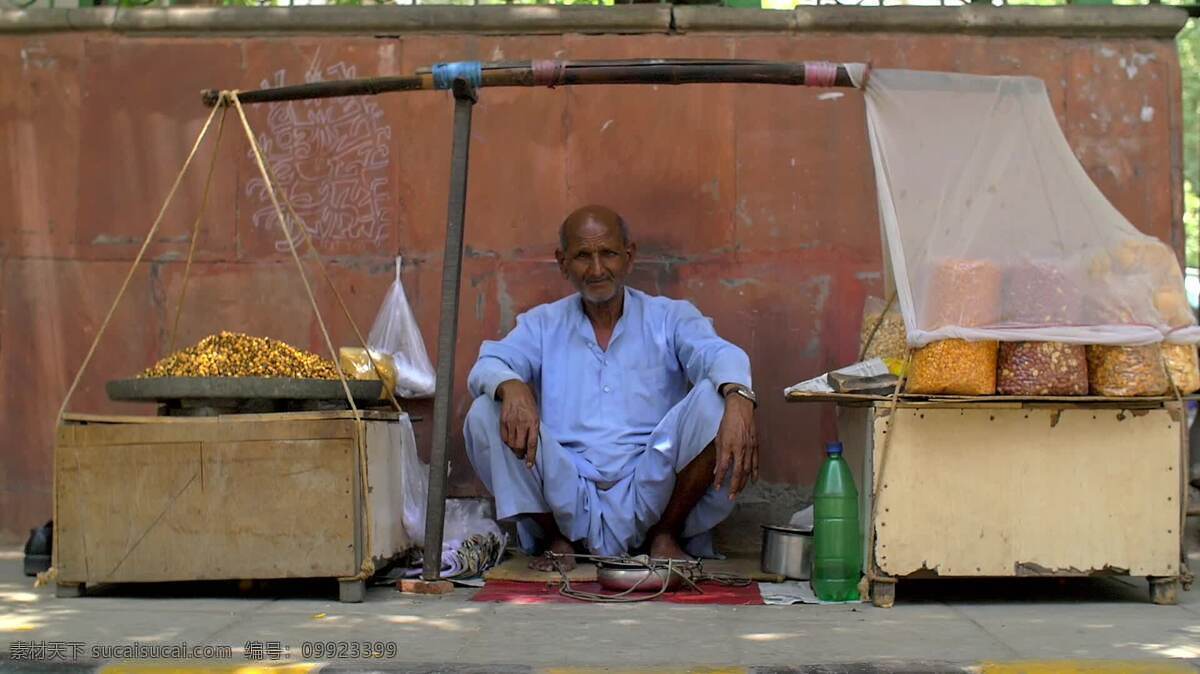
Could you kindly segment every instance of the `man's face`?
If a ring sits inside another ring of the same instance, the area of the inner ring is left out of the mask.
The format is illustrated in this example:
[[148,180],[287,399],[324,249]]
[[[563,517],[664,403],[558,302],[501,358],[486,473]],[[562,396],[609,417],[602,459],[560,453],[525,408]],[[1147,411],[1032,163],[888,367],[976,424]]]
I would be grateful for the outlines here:
[[566,250],[556,251],[556,256],[563,274],[581,294],[586,302],[593,304],[603,304],[613,299],[622,291],[625,277],[632,267],[636,246],[631,242],[624,241],[618,225],[589,220],[568,232]]

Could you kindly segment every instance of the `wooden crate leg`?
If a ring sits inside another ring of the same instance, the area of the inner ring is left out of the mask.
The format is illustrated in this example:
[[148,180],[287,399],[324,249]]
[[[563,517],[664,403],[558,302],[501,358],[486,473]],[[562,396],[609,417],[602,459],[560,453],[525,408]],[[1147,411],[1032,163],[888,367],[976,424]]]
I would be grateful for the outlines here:
[[874,606],[881,608],[890,608],[894,606],[895,598],[896,582],[896,578],[875,578],[870,581],[869,593],[871,600]]
[[1154,604],[1163,605],[1175,605],[1178,600],[1179,579],[1173,576],[1171,577],[1148,577],[1150,599]]
[[86,595],[86,584],[82,583],[74,583],[56,582],[55,587],[55,596],[58,598],[77,598]]
[[362,603],[365,599],[365,581],[359,580],[351,581],[339,581],[339,601],[345,603]]

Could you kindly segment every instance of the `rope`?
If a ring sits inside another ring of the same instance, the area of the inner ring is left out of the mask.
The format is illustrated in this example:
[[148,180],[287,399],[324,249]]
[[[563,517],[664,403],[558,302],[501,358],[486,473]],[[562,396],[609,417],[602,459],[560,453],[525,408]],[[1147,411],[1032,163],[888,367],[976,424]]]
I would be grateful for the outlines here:
[[434,65],[432,70],[435,89],[441,90],[450,89],[456,79],[465,79],[474,89],[482,86],[482,67],[480,61],[459,61],[461,62],[438,63]]
[[370,501],[367,494],[369,488],[366,467],[365,425],[360,411],[355,403],[328,330],[296,248],[295,241],[289,228],[277,195],[276,188],[264,161],[261,150],[253,133],[236,91],[223,94],[236,109],[254,155],[256,163],[262,176],[299,273],[307,296],[316,316],[321,332],[334,364],[341,384],[354,417],[360,474],[360,495],[364,512],[364,536],[365,550],[359,573],[354,576],[338,579],[343,581],[366,580],[374,574],[372,535],[373,525]]
[[535,86],[546,86],[553,89],[558,85],[563,83],[563,79],[565,74],[565,62],[560,60],[533,60],[531,63],[531,69],[533,73],[533,78]]
[[223,134],[223,129],[228,108],[222,105],[222,114],[219,121],[217,135],[203,192],[201,205],[193,224],[191,240],[184,272],[180,294],[166,353],[174,353],[179,323],[184,303],[192,263],[199,236],[201,222],[208,203],[209,194],[221,141]]
[[808,86],[821,87],[831,87],[836,84],[837,70],[837,65],[833,63],[824,61],[818,62],[806,62],[804,64],[804,84]]
[[190,151],[136,256],[105,318],[97,332],[87,353],[76,375],[65,396],[58,413],[56,423],[61,424],[69,403],[94,355],[99,342],[107,329],[124,294],[135,272],[159,227],[181,183],[212,123],[219,107],[214,107],[198,135]]
[[880,484],[884,484],[885,472],[892,438],[899,398],[912,364],[913,352],[910,348],[906,357],[905,366],[899,377],[889,402],[889,410],[884,431],[885,436],[879,452],[879,465],[873,476],[869,476],[872,481],[871,489],[873,495],[870,516],[870,525],[867,529],[868,543],[867,548],[868,560],[867,577],[870,582],[875,582],[878,578],[875,573],[874,552],[875,530],[881,496]]

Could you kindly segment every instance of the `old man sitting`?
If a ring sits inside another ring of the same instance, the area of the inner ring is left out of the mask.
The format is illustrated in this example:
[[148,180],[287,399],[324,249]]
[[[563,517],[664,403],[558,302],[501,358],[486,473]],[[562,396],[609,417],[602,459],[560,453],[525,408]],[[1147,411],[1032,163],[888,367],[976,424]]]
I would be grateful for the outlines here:
[[[636,246],[623,219],[607,207],[589,206],[575,211],[562,223],[556,256],[561,272],[579,292],[519,315],[516,327],[500,341],[485,341],[467,382],[475,399],[464,426],[468,454],[477,473],[496,500],[498,518],[516,520],[523,548],[567,555],[579,549],[595,555],[616,556],[643,549],[657,559],[712,555],[712,529],[732,512],[735,497],[757,473],[758,456],[749,358],[741,349],[717,336],[710,322],[688,302],[650,295],[623,285],[636,257]],[[550,560],[537,559],[534,568],[549,568]],[[559,561],[566,569],[575,565],[569,556]]]

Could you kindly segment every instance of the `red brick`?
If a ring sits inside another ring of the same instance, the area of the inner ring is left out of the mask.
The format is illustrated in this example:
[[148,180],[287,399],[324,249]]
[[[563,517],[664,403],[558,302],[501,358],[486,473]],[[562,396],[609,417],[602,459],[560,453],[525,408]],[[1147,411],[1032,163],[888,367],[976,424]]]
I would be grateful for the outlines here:
[[5,514],[0,522],[0,545],[15,547],[24,543],[28,536],[30,529],[40,526],[52,518],[52,497],[50,481],[39,481],[11,489],[0,487],[0,513]]
[[[375,97],[351,97],[247,106],[247,116],[278,182],[281,204],[285,194],[312,234],[319,249],[326,255],[390,255],[397,249],[400,225],[396,184],[398,173],[397,147],[407,120],[388,114],[380,102],[406,93]],[[245,88],[275,87],[312,81],[399,74],[399,46],[394,42],[371,39],[265,38],[245,42]],[[240,149],[237,229],[243,258],[286,257],[290,255],[273,206],[243,135],[239,133]]]
[[819,461],[820,442],[833,438],[833,417],[825,407],[784,403],[782,390],[790,385],[855,360],[861,309],[866,289],[858,278],[860,272],[873,270],[875,266],[844,254],[834,255],[817,250],[799,252],[759,253],[749,260],[720,260],[681,267],[677,286],[663,289],[667,295],[692,301],[706,315],[712,317],[718,334],[746,350],[751,357],[755,388],[761,401],[757,417],[761,450],[761,479],[777,483],[802,483],[810,479]]
[[[188,346],[211,334],[225,330],[275,338],[296,346],[326,355],[327,351],[314,326],[314,315],[293,260],[265,261],[255,265],[227,263],[193,263],[188,280],[175,348]],[[183,283],[184,267],[183,263],[172,263],[161,270],[163,302],[161,330],[162,356],[166,353]],[[306,271],[315,291],[320,289],[315,267],[308,262]]]
[[[453,97],[446,91],[425,91],[399,94],[387,98],[384,103],[389,119],[401,121],[396,134],[400,141],[397,145],[399,210],[402,225],[397,249],[406,256],[441,261],[446,223],[450,164]],[[402,41],[402,72],[408,74],[442,61],[474,60],[480,58],[477,36],[449,35],[408,37]],[[468,202],[466,235],[468,239],[476,234],[474,223],[486,222],[475,217],[492,212],[494,206]],[[476,172],[470,182],[487,179]]]
[[816,246],[844,246],[854,248],[860,255],[880,260],[879,221],[874,195],[875,183],[866,136],[866,123],[862,97],[858,92],[796,87],[776,91],[754,87],[737,99],[737,237],[739,249],[795,249]]
[[[679,86],[659,85],[579,86],[566,91],[570,132],[567,142],[568,201],[573,206],[597,202],[615,208],[629,223],[647,256],[694,257],[733,249],[733,214],[737,187],[733,134],[736,91],[732,85]],[[570,59],[660,57],[732,57],[732,41],[728,38],[647,36],[637,38],[602,36],[567,36],[563,45]]]
[[[468,250],[508,257],[550,255],[553,250],[556,229],[568,210],[564,172],[567,161],[566,89],[553,91],[542,88],[497,88],[481,90],[473,115],[465,237]],[[404,95],[395,103],[406,119],[420,120],[411,126],[403,146],[403,208],[410,222],[419,223],[412,241],[401,247],[440,258],[444,236],[452,138],[453,97],[447,92],[423,92]],[[451,41],[429,38],[407,38],[404,43],[405,69],[410,72],[437,62],[480,58],[484,60],[552,58],[561,53],[561,38],[551,37],[481,37],[474,40]]]
[[[240,79],[240,55],[234,40],[124,39],[92,36],[84,40],[82,100],[87,111],[80,123],[79,190],[79,219],[73,236],[83,255],[93,259],[132,259],[141,245],[211,110],[199,104],[200,89],[230,85]],[[197,252],[203,259],[230,259],[235,251],[232,208],[237,178],[234,158],[242,152],[235,118],[230,114],[226,122]],[[200,208],[216,133],[216,120],[165,216],[150,252],[151,257],[186,257],[193,224]]]
[[[1177,123],[1177,104],[1169,99],[1171,89],[1166,85],[1178,65],[1171,50],[1155,43],[1128,42],[1076,44],[1068,56],[1069,70],[1067,137],[1077,157],[1093,181],[1120,212],[1142,231],[1170,241],[1179,187],[1166,179],[1172,172],[1171,151],[1178,143],[1177,133],[1172,133],[1170,124]],[[1147,179],[1152,175],[1161,175],[1171,188]]]
[[[22,499],[21,494],[32,493],[38,510],[18,510],[23,518],[40,511],[50,487],[53,434],[60,405],[129,268],[126,263],[9,259],[3,263],[0,305],[0,387],[0,428],[4,429],[5,452],[0,453],[0,490],[10,499]],[[157,311],[148,264],[136,273],[67,410],[77,412],[138,414],[149,411],[146,406],[108,402],[104,389],[107,380],[131,376],[152,363],[157,343]],[[6,508],[0,529],[20,529],[38,523],[11,518]]]
[[8,218],[0,230],[0,254],[69,257],[77,209],[80,92],[79,71],[84,43],[76,36],[15,36],[0,41],[0,91],[15,93],[0,98],[0,146],[9,149],[5,154],[6,179],[0,182],[0,202],[6,205]]
[[419,579],[402,579],[396,582],[397,589],[405,593],[439,595],[452,593],[454,589],[454,585],[448,581],[443,580],[431,581],[427,581]]

